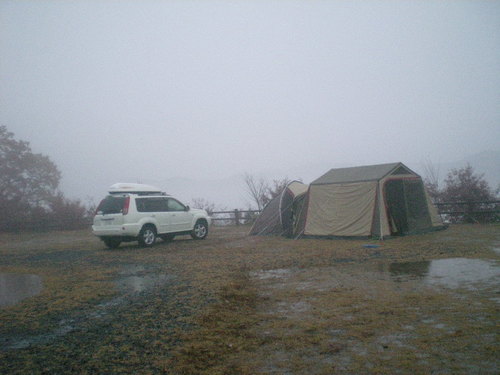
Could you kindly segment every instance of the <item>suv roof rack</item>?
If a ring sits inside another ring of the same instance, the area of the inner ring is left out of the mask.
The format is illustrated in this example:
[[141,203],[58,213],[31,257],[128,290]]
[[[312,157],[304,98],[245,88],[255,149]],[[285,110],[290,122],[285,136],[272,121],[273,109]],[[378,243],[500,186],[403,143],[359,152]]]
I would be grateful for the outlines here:
[[131,183],[116,183],[109,188],[109,194],[125,194],[150,195],[166,195],[166,193],[161,191],[159,188],[148,185],[143,184]]
[[132,194],[140,196],[160,196],[158,195],[165,196],[171,196],[165,192],[153,192],[133,191],[128,191],[124,192],[118,191],[110,191],[109,194],[112,195],[121,195]]

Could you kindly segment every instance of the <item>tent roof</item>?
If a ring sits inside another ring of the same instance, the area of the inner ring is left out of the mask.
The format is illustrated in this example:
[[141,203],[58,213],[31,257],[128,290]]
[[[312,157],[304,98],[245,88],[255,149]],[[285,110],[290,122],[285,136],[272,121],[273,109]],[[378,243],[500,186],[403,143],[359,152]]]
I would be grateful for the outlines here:
[[330,184],[344,183],[368,181],[377,181],[392,173],[397,172],[394,174],[405,174],[418,175],[398,161],[397,163],[391,163],[356,167],[332,169],[311,183],[311,185]]
[[292,181],[285,187],[287,188],[293,193],[294,197],[296,197],[307,192],[309,186],[299,181]]

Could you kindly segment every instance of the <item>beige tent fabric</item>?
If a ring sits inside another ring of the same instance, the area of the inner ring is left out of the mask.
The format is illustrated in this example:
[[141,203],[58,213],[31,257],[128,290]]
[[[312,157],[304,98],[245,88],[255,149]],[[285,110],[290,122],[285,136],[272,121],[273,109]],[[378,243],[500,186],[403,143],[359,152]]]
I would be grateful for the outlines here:
[[309,235],[354,236],[370,236],[376,199],[377,181],[364,182],[343,184],[327,185],[313,185],[310,189],[310,197],[307,217],[307,221],[304,234]]
[[377,203],[379,207],[379,220],[380,222],[379,233],[373,233],[373,235],[378,235],[381,239],[385,236],[389,236],[391,234],[386,210],[386,205],[384,196],[383,191],[383,184],[385,180],[381,180],[383,181],[378,182],[378,198]]
[[287,187],[293,194],[296,197],[307,192],[309,185],[307,185],[297,181],[294,181],[287,186]]
[[442,219],[441,218],[435,205],[433,204],[429,194],[426,189],[425,191],[424,189],[426,196],[427,204],[429,212],[431,218],[431,222],[433,227],[439,227],[443,225]]

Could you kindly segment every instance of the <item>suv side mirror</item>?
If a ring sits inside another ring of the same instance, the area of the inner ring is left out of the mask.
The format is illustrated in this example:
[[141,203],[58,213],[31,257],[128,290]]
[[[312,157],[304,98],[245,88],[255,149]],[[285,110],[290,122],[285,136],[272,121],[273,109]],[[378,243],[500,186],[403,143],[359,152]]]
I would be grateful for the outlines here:
[[185,208],[185,211],[189,211],[190,209],[189,205],[188,207],[187,205]]

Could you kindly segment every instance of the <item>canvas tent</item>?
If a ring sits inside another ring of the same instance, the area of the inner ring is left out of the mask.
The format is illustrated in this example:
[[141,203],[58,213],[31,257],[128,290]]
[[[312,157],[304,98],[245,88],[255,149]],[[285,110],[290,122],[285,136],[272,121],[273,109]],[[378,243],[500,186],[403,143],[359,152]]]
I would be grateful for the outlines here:
[[[441,220],[426,191],[420,176],[401,163],[386,164],[348,168],[332,169],[311,183],[306,193],[297,195],[290,206],[293,210],[290,214],[293,229],[288,229],[288,234],[295,236],[362,237],[370,236],[382,238],[391,235],[402,235],[429,231],[443,227]],[[264,210],[265,216],[273,216],[273,214]],[[278,233],[272,228],[266,228],[274,233]]]
[[298,181],[293,181],[288,183],[281,193],[269,202],[264,208],[252,227],[250,234],[253,235],[266,235],[270,234],[289,235],[293,235],[293,222],[294,204],[300,196],[303,196],[307,192],[308,186]]

